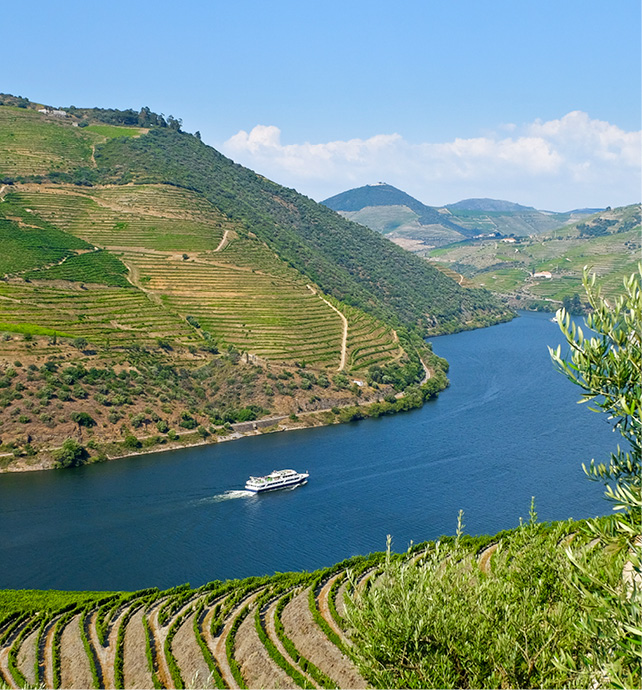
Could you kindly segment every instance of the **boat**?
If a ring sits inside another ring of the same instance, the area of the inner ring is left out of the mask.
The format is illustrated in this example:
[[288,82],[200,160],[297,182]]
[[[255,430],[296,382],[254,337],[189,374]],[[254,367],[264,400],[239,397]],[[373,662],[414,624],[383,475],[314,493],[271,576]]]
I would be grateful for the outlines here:
[[245,485],[245,490],[257,493],[293,487],[305,484],[309,476],[309,473],[299,473],[291,469],[284,469],[282,470],[274,470],[269,475],[261,477],[256,477],[250,476]]

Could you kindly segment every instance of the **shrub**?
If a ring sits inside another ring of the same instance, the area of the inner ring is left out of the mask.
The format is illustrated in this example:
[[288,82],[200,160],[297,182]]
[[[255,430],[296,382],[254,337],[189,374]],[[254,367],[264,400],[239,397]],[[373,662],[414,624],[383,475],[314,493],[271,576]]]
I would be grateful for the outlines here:
[[65,440],[61,448],[53,452],[53,457],[56,462],[56,466],[60,468],[73,467],[84,464],[88,456],[87,450],[75,440],[70,438]]
[[141,444],[137,437],[129,433],[125,438],[123,442],[124,447],[128,449],[137,449],[141,447]]
[[96,425],[96,421],[89,414],[85,412],[76,412],[71,413],[70,417],[72,421],[78,425],[79,427],[83,426],[88,428],[92,427]]

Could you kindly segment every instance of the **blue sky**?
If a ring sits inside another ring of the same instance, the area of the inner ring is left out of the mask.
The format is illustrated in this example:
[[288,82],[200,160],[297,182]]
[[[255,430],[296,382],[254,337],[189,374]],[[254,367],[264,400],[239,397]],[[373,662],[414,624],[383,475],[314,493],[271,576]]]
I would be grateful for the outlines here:
[[79,2],[10,3],[3,8],[2,63],[5,67],[0,90],[54,105],[121,107],[150,106],[153,110],[182,117],[186,131],[200,130],[204,140],[245,165],[317,199],[366,183],[385,180],[434,205],[472,196],[493,196],[553,210],[630,203],[640,198],[640,5],[638,0],[510,0],[432,0],[385,2],[354,0],[314,2],[236,0],[232,2]]

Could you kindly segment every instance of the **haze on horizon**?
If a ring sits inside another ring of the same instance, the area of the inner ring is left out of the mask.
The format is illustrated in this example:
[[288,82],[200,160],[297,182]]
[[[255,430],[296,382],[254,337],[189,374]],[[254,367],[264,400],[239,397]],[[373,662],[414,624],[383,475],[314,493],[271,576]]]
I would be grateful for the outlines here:
[[640,198],[640,6],[638,0],[621,0],[606,7],[600,0],[543,0],[440,3],[408,0],[393,4],[376,0],[311,4],[282,0],[233,3],[186,0],[180,6],[161,0],[151,10],[118,0],[103,6],[71,0],[61,6],[38,0],[28,5],[13,4],[5,7],[3,55],[12,68],[3,78],[1,90],[57,106],[142,107],[183,118],[185,131],[201,131],[202,139],[238,162],[318,200],[355,187],[384,180],[434,207],[472,197],[498,198],[553,211],[635,203]]

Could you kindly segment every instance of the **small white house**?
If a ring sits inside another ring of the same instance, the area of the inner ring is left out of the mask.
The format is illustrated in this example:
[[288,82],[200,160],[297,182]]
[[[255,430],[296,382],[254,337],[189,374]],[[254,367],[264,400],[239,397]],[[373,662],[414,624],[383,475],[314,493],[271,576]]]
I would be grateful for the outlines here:
[[50,108],[43,108],[38,110],[38,112],[51,116],[60,118],[64,118],[68,117],[68,113],[63,110],[58,110]]
[[550,279],[552,278],[552,274],[548,271],[540,271],[542,272],[537,272],[533,273],[533,278],[539,278]]

